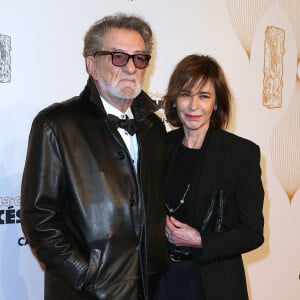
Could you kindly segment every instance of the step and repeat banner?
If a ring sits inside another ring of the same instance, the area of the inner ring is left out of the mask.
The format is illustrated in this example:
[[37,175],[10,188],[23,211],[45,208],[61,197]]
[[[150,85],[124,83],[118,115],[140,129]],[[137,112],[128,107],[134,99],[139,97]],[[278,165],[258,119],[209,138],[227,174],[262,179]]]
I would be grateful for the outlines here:
[[[235,97],[233,117],[229,130],[254,141],[261,146],[262,156],[263,181],[266,193],[264,209],[266,242],[262,247],[244,256],[250,298],[256,300],[296,300],[300,299],[300,191],[300,0],[114,0],[109,2],[101,0],[48,0],[8,1],[0,0],[0,209],[0,300],[43,300],[43,272],[38,262],[33,256],[21,229],[20,220],[20,186],[31,122],[36,113],[51,103],[64,100],[80,93],[87,79],[82,51],[84,34],[91,24],[105,15],[117,12],[128,12],[141,15],[150,23],[155,35],[155,47],[144,88],[158,104],[165,92],[169,77],[176,63],[186,55],[194,53],[213,55],[223,67]],[[170,130],[161,110],[160,110],[161,117]]]

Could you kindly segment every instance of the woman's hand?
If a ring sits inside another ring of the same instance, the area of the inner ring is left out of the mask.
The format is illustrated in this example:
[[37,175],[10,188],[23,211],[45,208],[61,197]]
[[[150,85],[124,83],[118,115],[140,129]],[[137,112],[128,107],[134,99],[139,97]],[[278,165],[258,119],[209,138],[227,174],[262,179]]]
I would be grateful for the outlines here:
[[165,234],[169,242],[177,246],[181,246],[198,248],[202,248],[202,242],[200,234],[196,229],[190,226],[175,219],[174,217],[166,216],[166,223]]

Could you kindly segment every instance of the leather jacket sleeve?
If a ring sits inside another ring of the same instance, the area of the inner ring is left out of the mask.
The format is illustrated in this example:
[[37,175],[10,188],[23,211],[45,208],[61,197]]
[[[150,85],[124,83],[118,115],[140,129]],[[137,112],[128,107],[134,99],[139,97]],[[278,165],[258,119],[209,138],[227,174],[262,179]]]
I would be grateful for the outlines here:
[[64,218],[62,204],[62,197],[67,197],[66,188],[66,173],[60,151],[56,136],[50,124],[40,114],[34,121],[32,127],[29,140],[28,151],[23,176],[21,194],[21,224],[26,237],[33,251],[39,260],[44,264],[47,271],[51,273],[77,290],[81,289],[87,276],[88,264],[87,258],[83,255],[69,233],[64,226]]

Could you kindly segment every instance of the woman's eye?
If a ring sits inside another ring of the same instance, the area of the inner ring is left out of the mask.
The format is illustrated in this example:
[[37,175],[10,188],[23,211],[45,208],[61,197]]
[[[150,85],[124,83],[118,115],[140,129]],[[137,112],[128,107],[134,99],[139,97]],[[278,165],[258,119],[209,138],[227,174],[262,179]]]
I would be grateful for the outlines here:
[[207,94],[201,94],[198,96],[202,99],[208,99],[211,97]]

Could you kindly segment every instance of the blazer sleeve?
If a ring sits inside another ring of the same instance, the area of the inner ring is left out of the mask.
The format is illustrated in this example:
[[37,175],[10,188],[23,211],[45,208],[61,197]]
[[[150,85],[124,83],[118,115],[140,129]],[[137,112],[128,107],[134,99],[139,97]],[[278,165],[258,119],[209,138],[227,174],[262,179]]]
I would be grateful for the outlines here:
[[34,253],[40,262],[45,266],[46,270],[77,290],[80,290],[87,275],[88,265],[87,259],[80,253],[76,244],[72,239],[65,228],[62,205],[65,196],[66,183],[64,166],[56,136],[53,129],[46,120],[39,115],[34,121],[31,129],[25,166],[23,174],[21,190],[21,223],[23,231]]
[[232,175],[231,176],[235,178],[232,192],[230,197],[232,197],[232,208],[235,212],[233,226],[223,233],[217,233],[213,231],[202,234],[202,262],[216,261],[219,259],[232,257],[252,250],[260,246],[264,242],[263,229],[264,224],[263,211],[264,192],[261,178],[260,157],[260,150],[258,146],[251,142],[246,143],[241,143],[240,147],[236,147],[236,151],[231,151],[229,162]]

